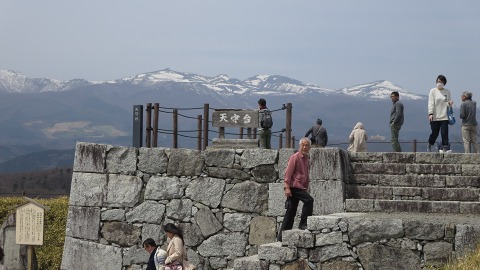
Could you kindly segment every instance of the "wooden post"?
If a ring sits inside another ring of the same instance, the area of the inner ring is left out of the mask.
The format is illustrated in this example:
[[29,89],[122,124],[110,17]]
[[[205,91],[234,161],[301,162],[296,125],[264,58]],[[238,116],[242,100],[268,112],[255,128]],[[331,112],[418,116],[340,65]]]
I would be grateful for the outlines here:
[[202,115],[197,115],[197,124],[198,122],[197,131],[197,150],[201,151],[202,149]]
[[417,141],[415,138],[413,141],[413,151],[414,153],[417,152]]
[[292,105],[291,103],[287,103],[286,110],[286,148],[294,148],[294,146],[292,143],[293,140],[292,139],[291,133],[292,127]]
[[[252,139],[252,128],[247,128],[247,137],[248,139]],[[255,128],[254,130],[256,130]],[[254,139],[256,139],[255,137]]]
[[290,148],[295,148],[295,136],[293,136],[292,135],[291,140]]
[[173,109],[173,149],[178,148],[178,109]]
[[33,246],[31,245],[27,245],[27,269],[29,270],[33,270]]
[[158,147],[158,133],[159,109],[159,103],[154,103],[154,110],[153,127],[153,147]]
[[152,103],[147,103],[146,106],[146,147],[150,148],[151,146],[151,129],[152,131],[151,122],[151,117]]
[[254,128],[253,131],[253,139],[257,139],[257,128]]
[[239,134],[240,139],[243,139],[244,128],[242,127],[240,127],[239,130],[240,136]]
[[209,104],[207,103],[204,104],[203,130],[203,150],[205,150],[208,145],[208,141],[209,123]]
[[279,149],[282,149],[283,147],[283,132],[279,134]]

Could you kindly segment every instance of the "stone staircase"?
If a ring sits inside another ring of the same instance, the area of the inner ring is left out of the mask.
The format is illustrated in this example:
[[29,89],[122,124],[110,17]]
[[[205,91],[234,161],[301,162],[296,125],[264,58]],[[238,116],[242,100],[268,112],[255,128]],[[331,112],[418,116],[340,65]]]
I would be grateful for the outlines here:
[[408,212],[431,213],[476,214],[480,214],[480,155],[476,154],[443,153],[352,153],[350,156],[352,168],[350,176],[345,184],[345,212]]
[[270,270],[313,269],[371,270],[384,269],[420,269],[431,266],[438,267],[446,263],[450,258],[462,255],[476,247],[480,235],[480,154],[439,153],[349,153],[349,171],[344,181],[344,213],[336,213],[309,217],[307,230],[294,229],[283,233],[283,242],[278,242],[259,245],[257,255],[235,259],[233,270],[260,269]]

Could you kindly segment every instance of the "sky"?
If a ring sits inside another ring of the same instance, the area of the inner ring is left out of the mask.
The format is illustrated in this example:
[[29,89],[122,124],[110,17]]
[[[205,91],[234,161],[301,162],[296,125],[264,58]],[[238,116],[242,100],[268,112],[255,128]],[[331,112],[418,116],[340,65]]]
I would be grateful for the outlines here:
[[378,0],[296,1],[274,0],[204,0],[165,1],[161,0],[84,0],[80,1],[28,0],[0,0],[0,69],[15,70],[29,77],[68,80],[78,78],[99,81],[113,80],[167,68],[177,71],[210,76],[225,74],[232,78],[243,80],[256,75],[280,75],[331,89],[337,89],[380,80],[388,80],[408,91],[425,95],[434,87],[437,75],[444,74],[448,81],[446,87],[452,91],[453,98],[459,102],[461,92],[467,90],[477,94],[480,87],[480,0],[404,0],[400,1]]

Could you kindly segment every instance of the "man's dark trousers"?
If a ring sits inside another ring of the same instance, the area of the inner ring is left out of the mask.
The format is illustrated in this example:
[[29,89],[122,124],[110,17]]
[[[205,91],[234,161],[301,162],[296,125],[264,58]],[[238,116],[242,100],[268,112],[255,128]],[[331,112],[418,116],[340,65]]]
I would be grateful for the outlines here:
[[306,190],[291,187],[290,189],[292,194],[290,198],[290,207],[286,209],[286,212],[280,229],[277,236],[277,240],[280,241],[282,240],[282,230],[288,230],[292,229],[294,222],[299,201],[303,202],[302,212],[300,221],[299,226],[300,229],[305,229],[307,226],[307,217],[313,215],[313,204],[314,200]]

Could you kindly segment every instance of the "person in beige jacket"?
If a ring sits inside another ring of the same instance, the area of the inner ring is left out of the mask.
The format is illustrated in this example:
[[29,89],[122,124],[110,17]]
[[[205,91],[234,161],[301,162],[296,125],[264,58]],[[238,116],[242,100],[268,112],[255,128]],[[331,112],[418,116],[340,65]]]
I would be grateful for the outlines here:
[[167,247],[167,256],[165,260],[165,270],[192,270],[196,267],[187,261],[187,252],[184,243],[183,234],[182,230],[172,223],[169,223],[164,226],[164,230],[169,240],[169,243]]
[[350,135],[349,136],[349,140],[350,144],[347,150],[351,152],[367,152],[367,143],[366,145],[367,138],[367,134],[364,128],[364,127],[363,123],[359,122],[355,125],[355,126]]

